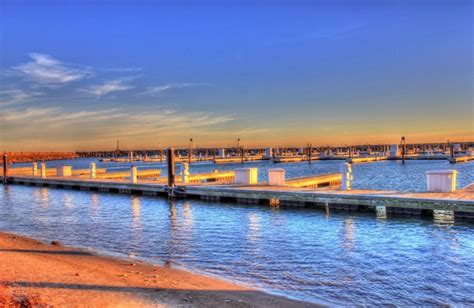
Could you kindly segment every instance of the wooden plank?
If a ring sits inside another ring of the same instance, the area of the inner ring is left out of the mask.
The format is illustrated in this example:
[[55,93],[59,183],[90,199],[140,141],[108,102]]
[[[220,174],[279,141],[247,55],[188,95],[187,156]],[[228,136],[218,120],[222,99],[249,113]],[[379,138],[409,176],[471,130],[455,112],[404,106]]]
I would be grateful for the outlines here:
[[342,180],[342,174],[338,173],[328,174],[319,175],[289,179],[285,181],[286,186],[299,187],[311,187],[315,188],[319,187],[328,186],[340,185]]

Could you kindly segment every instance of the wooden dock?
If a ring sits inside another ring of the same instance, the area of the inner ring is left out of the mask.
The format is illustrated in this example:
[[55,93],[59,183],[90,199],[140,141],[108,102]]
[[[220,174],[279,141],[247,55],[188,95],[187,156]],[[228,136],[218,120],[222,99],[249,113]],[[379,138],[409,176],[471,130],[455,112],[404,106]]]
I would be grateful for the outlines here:
[[347,158],[346,161],[353,164],[356,163],[360,163],[373,162],[387,160],[387,157],[385,156],[368,156],[366,157],[357,157]]
[[219,171],[215,170],[215,171],[211,173],[197,174],[190,174],[188,177],[187,182],[190,184],[195,184],[211,182],[215,183],[216,182],[222,183],[233,182],[235,179],[235,172],[233,171]]
[[[218,164],[231,163],[238,163],[242,162],[242,157],[238,156],[231,156],[229,157],[225,157],[219,158],[221,157],[217,157],[214,159],[214,163]],[[245,156],[243,159],[244,162],[252,161],[256,161],[263,160],[263,156],[259,155],[257,156]]]
[[450,163],[457,163],[466,162],[474,160],[474,156],[457,156],[459,157],[450,158],[448,159]]
[[273,162],[276,163],[283,163],[300,162],[304,161],[307,159],[303,156],[277,156],[273,158]]
[[248,185],[205,183],[197,184],[182,184],[178,183],[176,187],[170,188],[163,183],[150,180],[141,180],[134,184],[128,180],[94,179],[88,179],[77,177],[51,177],[43,178],[27,176],[9,176],[8,183],[59,188],[146,195],[157,196],[169,196],[171,191],[176,198],[197,198],[208,201],[235,201],[241,203],[276,205],[288,207],[315,207],[328,211],[336,210],[377,212],[380,207],[384,207],[384,213],[390,214],[413,215],[423,215],[438,211],[451,211],[456,218],[474,218],[474,190],[465,189],[452,193],[407,193],[391,191],[363,190],[346,191],[332,188],[319,189],[285,186],[271,186],[267,184]]
[[[98,174],[97,175],[96,177],[102,179],[122,179],[130,177],[130,171],[122,171],[120,172],[114,172]],[[139,170],[137,173],[137,178],[143,178],[141,179],[150,178],[159,178],[161,173],[161,172],[160,168],[155,170]]]

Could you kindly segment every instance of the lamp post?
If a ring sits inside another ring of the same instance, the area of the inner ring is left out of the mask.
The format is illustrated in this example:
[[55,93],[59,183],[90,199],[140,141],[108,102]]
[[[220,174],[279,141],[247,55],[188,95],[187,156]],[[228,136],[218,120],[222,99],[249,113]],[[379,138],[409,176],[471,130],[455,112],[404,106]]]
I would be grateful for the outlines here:
[[188,161],[190,165],[192,161],[192,157],[193,143],[193,138],[190,138],[190,142],[188,154]]
[[240,148],[240,138],[238,138],[237,141],[237,148]]

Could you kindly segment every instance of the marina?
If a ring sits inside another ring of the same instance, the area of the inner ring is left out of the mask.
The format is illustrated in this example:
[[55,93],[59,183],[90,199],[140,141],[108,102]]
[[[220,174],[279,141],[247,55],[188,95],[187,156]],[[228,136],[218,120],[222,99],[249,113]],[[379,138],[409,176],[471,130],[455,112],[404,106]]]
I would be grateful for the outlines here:
[[[339,166],[339,173],[325,173],[290,178],[285,176],[285,169],[267,168],[268,176],[266,181],[259,181],[258,168],[238,168],[200,173],[189,173],[189,162],[180,163],[174,161],[174,150],[169,149],[167,155],[171,160],[167,160],[168,166],[163,173],[161,169],[142,169],[132,165],[126,170],[119,171],[97,168],[95,163],[90,163],[89,173],[86,169],[75,170],[70,166],[60,166],[48,169],[44,163],[39,170],[35,162],[28,172],[28,167],[8,168],[3,179],[5,183],[105,192],[154,196],[164,196],[170,198],[197,198],[211,202],[228,201],[274,206],[295,207],[311,207],[321,209],[325,211],[338,210],[372,212],[378,215],[389,215],[393,214],[423,216],[436,216],[439,212],[454,219],[474,219],[474,191],[467,186],[457,189],[456,174],[452,186],[438,191],[428,188],[424,192],[409,190],[405,191],[370,189],[351,189],[352,171],[350,164],[333,162]],[[426,173],[426,177],[447,176],[451,179],[451,174],[444,171],[430,175],[431,171]],[[175,174],[175,166],[181,169],[181,173]],[[3,160],[7,161],[9,157],[5,156]],[[377,163],[382,160],[372,160]]]
[[425,0],[211,1],[112,1],[2,0],[0,7],[0,307],[23,308],[62,307],[202,308],[413,307],[474,307],[474,155],[472,59],[472,0]]
[[[360,302],[370,306],[383,302],[404,306],[417,304],[438,305],[474,304],[469,285],[474,282],[471,274],[474,254],[472,243],[474,236],[472,225],[469,220],[449,219],[440,216],[428,219],[415,215],[389,215],[385,218],[369,212],[341,210],[320,211],[312,208],[263,206],[259,204],[230,202],[222,199],[218,202],[202,200],[198,198],[172,199],[135,194],[118,194],[40,186],[7,185],[0,192],[0,226],[3,230],[51,241],[60,239],[62,243],[93,250],[105,254],[171,266],[218,277],[293,298],[326,305],[351,305],[355,296]],[[418,286],[413,293],[413,284]]]

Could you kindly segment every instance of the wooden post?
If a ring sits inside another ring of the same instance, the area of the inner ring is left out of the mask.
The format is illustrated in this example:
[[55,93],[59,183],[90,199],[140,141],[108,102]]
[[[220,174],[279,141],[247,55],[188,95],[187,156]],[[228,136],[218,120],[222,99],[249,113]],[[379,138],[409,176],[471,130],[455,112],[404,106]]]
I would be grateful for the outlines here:
[[4,153],[3,156],[3,183],[6,184],[7,184],[8,172],[9,174],[8,169],[9,165],[8,154]]
[[175,175],[174,156],[174,149],[170,147],[167,150],[167,159],[168,179],[168,185],[170,188],[175,186]]
[[188,163],[191,164],[192,160],[192,148],[191,144],[190,144],[188,152]]
[[451,159],[454,159],[454,144],[451,143],[450,146],[450,155]]
[[242,147],[240,148],[241,152],[241,163],[244,164],[244,147]]
[[308,160],[309,164],[311,164],[312,156],[312,144],[308,144]]
[[406,146],[406,143],[405,138],[406,137],[402,136],[402,164],[405,164]]

